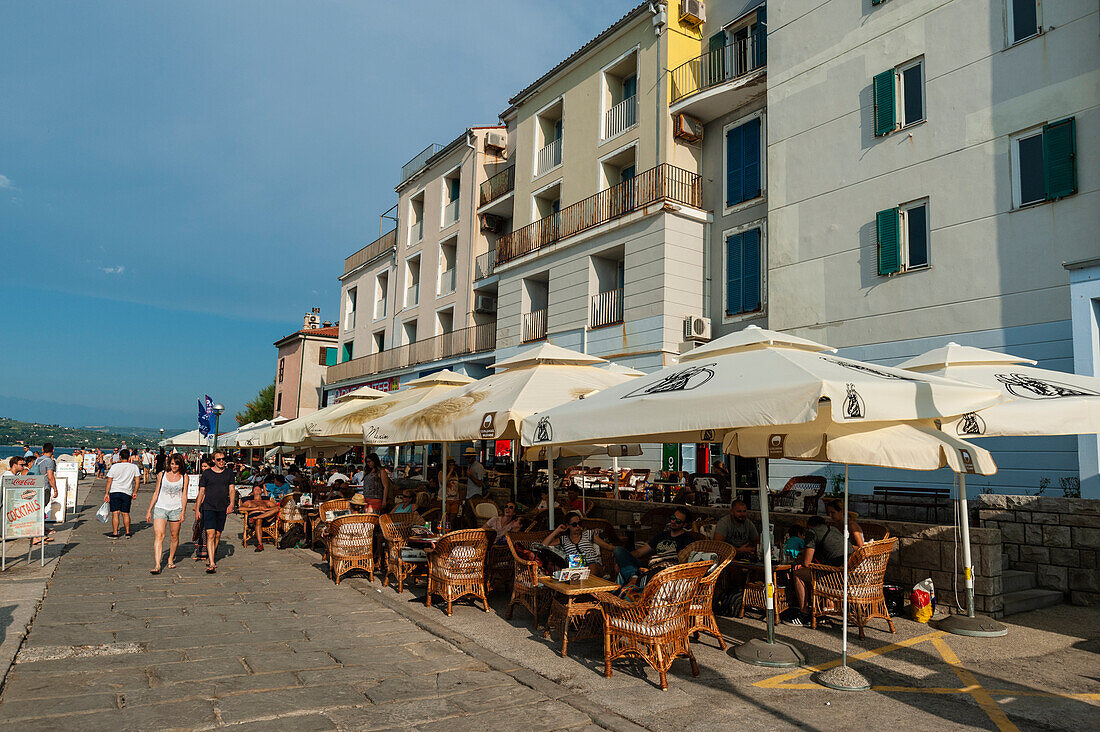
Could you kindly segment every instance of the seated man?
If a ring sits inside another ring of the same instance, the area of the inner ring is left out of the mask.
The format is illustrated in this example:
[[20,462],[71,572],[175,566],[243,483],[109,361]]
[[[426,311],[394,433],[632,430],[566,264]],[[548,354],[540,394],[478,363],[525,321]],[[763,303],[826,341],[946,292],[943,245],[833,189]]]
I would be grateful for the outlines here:
[[238,508],[241,513],[245,515],[245,520],[253,523],[257,546],[255,552],[263,551],[262,534],[262,526],[269,525],[276,520],[279,510],[279,506],[277,501],[262,497],[262,486],[257,485],[253,490],[249,499],[241,501]]
[[808,521],[803,554],[790,574],[791,579],[787,589],[789,607],[782,619],[796,626],[809,625],[811,609],[810,604],[812,599],[809,590],[812,579],[812,572],[809,566],[813,563],[834,566],[842,566],[846,547],[842,531],[827,524],[822,516],[812,516]]
[[655,569],[676,563],[678,553],[696,538],[684,528],[691,523],[692,515],[686,508],[678,508],[668,522],[668,528],[634,550],[629,551],[623,547],[614,547],[614,557],[619,570],[618,583],[625,585],[637,584],[639,570],[644,566],[643,562],[648,558],[650,567]]
[[566,492],[565,510],[580,512],[582,515],[586,513],[584,503],[576,487],[572,486]]
[[714,540],[728,543],[734,546],[737,554],[754,554],[759,546],[760,534],[754,524],[748,520],[748,507],[743,500],[737,499],[731,502],[729,514],[723,517],[717,522],[714,532]]
[[268,494],[272,499],[277,501],[287,494],[293,491],[293,487],[286,482],[285,478],[281,475],[276,474],[269,479],[265,484],[265,488]]

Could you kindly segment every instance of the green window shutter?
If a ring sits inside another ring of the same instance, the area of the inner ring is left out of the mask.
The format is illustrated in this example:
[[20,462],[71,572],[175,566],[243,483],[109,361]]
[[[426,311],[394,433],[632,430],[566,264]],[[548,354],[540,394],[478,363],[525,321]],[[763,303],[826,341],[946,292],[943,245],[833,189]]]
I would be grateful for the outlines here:
[[1069,118],[1043,126],[1043,159],[1045,192],[1047,200],[1054,200],[1077,193],[1075,134],[1075,118]]
[[762,7],[757,10],[756,21],[757,25],[754,49],[755,57],[755,68],[766,66],[766,36],[767,32],[766,13],[766,7]]
[[330,366],[335,365],[337,361],[337,350],[335,347],[325,348],[325,365]]
[[762,297],[761,288],[761,230],[757,228],[745,231],[742,235],[742,312],[752,312],[760,309]]
[[732,315],[741,312],[743,297],[743,283],[742,254],[743,234],[733,234],[726,239],[727,257],[726,288],[726,315]]
[[896,125],[895,76],[893,69],[875,75],[873,82],[874,122],[874,136],[883,136],[893,131]]
[[900,271],[900,244],[899,209],[895,207],[878,212],[876,216],[877,239],[878,245],[878,275],[890,275]]
[[879,4],[882,4],[886,0],[871,0],[872,7]]

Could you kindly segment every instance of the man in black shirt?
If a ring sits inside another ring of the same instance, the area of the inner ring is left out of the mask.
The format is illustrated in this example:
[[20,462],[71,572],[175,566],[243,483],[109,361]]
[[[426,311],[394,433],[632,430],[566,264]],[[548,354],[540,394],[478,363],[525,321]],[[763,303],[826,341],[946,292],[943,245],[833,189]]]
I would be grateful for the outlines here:
[[691,522],[691,514],[686,508],[680,508],[675,511],[668,524],[668,528],[658,534],[649,541],[631,552],[623,547],[616,547],[613,552],[619,569],[618,582],[622,584],[629,584],[636,576],[643,560],[652,555],[654,559],[659,557],[666,561],[669,556],[675,564],[675,555],[692,541],[693,537],[685,528]]
[[167,457],[164,448],[160,448],[155,458],[154,471],[158,475],[166,470],[166,465]]
[[221,534],[224,528],[227,515],[234,512],[237,495],[235,488],[235,474],[226,467],[225,453],[219,450],[213,453],[213,467],[202,472],[199,481],[199,493],[196,503],[195,515],[197,520],[201,516],[206,537],[207,557],[207,573],[212,574],[216,572],[215,557]]

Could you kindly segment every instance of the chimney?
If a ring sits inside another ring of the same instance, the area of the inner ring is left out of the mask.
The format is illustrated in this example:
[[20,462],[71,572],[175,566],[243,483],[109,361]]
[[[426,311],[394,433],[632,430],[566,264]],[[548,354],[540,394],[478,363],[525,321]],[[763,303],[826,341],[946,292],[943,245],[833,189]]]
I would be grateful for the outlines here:
[[328,328],[332,326],[332,323],[329,321],[325,321],[321,324],[323,328]]

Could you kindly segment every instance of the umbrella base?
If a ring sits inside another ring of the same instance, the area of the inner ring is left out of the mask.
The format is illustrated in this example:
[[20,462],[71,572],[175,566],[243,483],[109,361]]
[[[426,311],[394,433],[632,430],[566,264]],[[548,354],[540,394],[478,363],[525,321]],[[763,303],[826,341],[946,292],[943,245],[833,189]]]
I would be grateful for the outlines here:
[[817,683],[832,689],[844,691],[865,691],[871,688],[870,683],[862,674],[845,665],[840,665],[822,672],[814,676]]
[[937,629],[956,635],[978,637],[996,637],[1005,636],[1008,631],[1007,626],[986,616],[978,615],[971,617],[961,614],[951,615],[937,623]]
[[770,667],[794,667],[802,665],[805,661],[804,657],[799,651],[789,644],[777,641],[770,643],[762,639],[752,639],[733,649],[733,654],[737,659],[749,664]]

